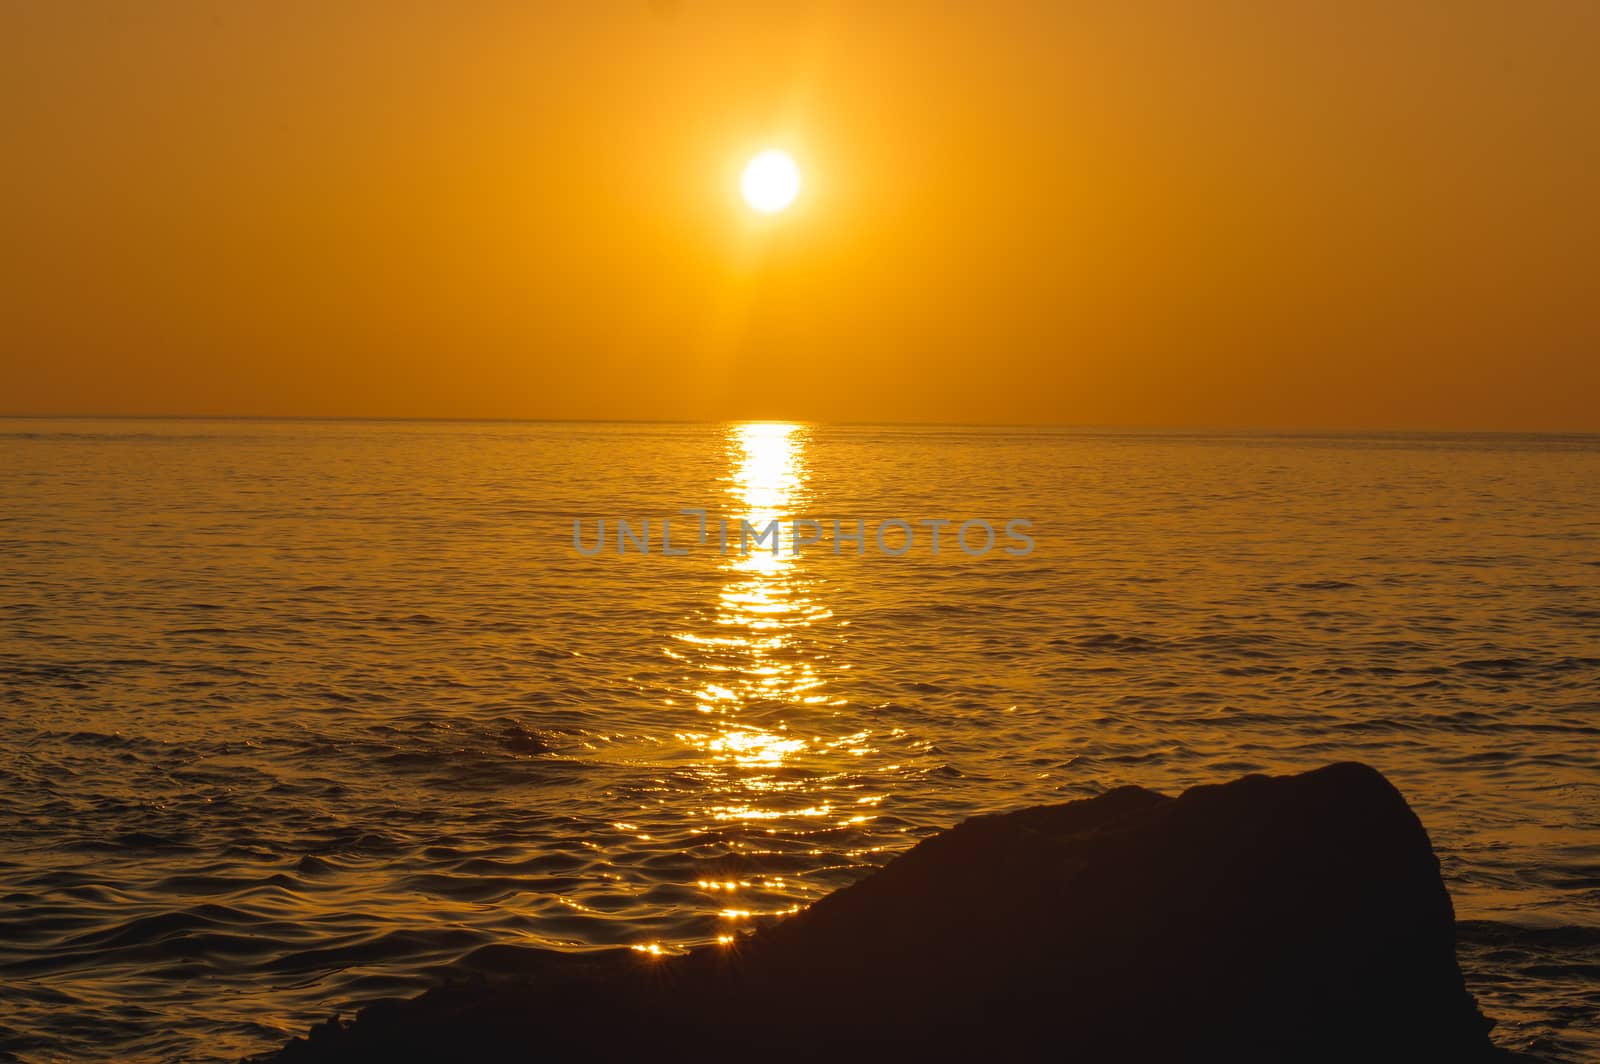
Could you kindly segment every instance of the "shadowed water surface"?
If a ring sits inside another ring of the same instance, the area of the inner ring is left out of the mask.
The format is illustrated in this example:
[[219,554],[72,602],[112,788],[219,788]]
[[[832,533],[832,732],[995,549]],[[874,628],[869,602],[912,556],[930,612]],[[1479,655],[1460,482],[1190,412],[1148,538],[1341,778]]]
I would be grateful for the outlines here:
[[[1377,765],[1403,789],[1430,829],[1462,920],[1463,963],[1503,1042],[1573,1061],[1600,1050],[1600,440],[1593,437],[1170,435],[930,428],[0,420],[0,900],[0,1045],[22,1060],[225,1060],[269,1046],[337,1008],[426,986],[432,970],[492,943],[671,950],[718,939],[850,882],[927,834],[977,812],[1083,797],[1128,782],[1169,790],[1253,771],[1293,771],[1351,757]],[[672,528],[687,557],[576,552],[572,520],[655,518],[687,506],[756,523],[792,515],[868,521],[867,552],[722,555],[681,515]],[[1030,518],[1038,549],[1024,558],[929,549],[927,529],[903,558],[880,555],[870,529],[886,518]]]

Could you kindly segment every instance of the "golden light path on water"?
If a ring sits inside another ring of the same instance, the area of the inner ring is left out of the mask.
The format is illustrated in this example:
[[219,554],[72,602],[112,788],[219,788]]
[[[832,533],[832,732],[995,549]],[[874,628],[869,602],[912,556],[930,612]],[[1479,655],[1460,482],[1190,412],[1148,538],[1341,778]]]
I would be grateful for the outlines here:
[[[715,543],[717,517],[727,518],[727,554],[720,562],[724,578],[707,626],[672,633],[666,655],[691,667],[698,679],[689,695],[693,717],[675,737],[696,755],[706,786],[702,832],[741,826],[787,836],[821,828],[865,823],[877,798],[853,791],[844,808],[832,792],[852,759],[871,752],[867,731],[825,736],[839,701],[828,693],[826,671],[849,669],[849,664],[827,656],[832,640],[816,638],[823,626],[843,627],[815,593],[820,581],[807,571],[806,555],[794,553],[791,519],[805,516],[809,496],[805,455],[807,428],[791,423],[747,423],[730,426],[725,439],[729,466],[724,513],[707,515],[709,537]],[[741,520],[759,532],[779,522],[778,551],[769,539],[741,551]],[[699,882],[709,892],[736,892],[750,883],[734,879]],[[721,909],[724,919],[736,921],[759,914],[738,906]],[[659,945],[634,947],[658,953]]]

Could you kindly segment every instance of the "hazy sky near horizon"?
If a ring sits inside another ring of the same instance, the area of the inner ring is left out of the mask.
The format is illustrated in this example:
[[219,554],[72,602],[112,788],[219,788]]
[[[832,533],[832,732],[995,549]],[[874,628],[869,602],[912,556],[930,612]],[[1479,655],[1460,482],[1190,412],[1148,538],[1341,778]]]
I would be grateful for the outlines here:
[[[0,413],[74,413],[953,421],[1295,427],[1600,430],[1600,4],[1554,0],[1017,3],[273,2],[13,0],[0,8]],[[736,193],[742,162],[769,145],[792,152],[806,182],[796,206],[770,219],[751,214]]]

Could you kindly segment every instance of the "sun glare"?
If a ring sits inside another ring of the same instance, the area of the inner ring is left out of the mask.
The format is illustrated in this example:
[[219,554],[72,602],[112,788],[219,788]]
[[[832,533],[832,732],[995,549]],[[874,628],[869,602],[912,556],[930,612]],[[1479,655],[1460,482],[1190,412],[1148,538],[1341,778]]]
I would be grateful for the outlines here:
[[752,158],[744,169],[741,180],[742,195],[748,205],[761,213],[775,213],[788,207],[795,200],[801,185],[800,171],[794,161],[787,153],[777,150],[766,150]]

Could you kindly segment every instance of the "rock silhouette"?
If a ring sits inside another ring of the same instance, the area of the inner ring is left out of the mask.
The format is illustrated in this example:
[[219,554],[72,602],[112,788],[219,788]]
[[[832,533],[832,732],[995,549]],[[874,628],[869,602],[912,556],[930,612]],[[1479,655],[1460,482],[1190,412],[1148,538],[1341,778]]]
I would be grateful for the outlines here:
[[666,1059],[934,1059],[1132,1061],[1465,1061],[1502,1059],[1456,965],[1453,910],[1425,831],[1400,794],[1373,768],[1347,762],[1288,777],[1251,776],[1170,797],[1128,786],[1088,800],[974,818],[924,841],[871,876],[729,946],[703,948],[683,957],[649,958],[627,950],[588,956],[494,947],[472,958],[473,975],[409,1001],[370,1005],[351,1023],[331,1021],[281,1050],[276,1061]]
[[499,740],[505,749],[516,753],[527,754],[547,753],[554,748],[554,743],[547,736],[516,723],[509,723],[502,728],[498,734]]

